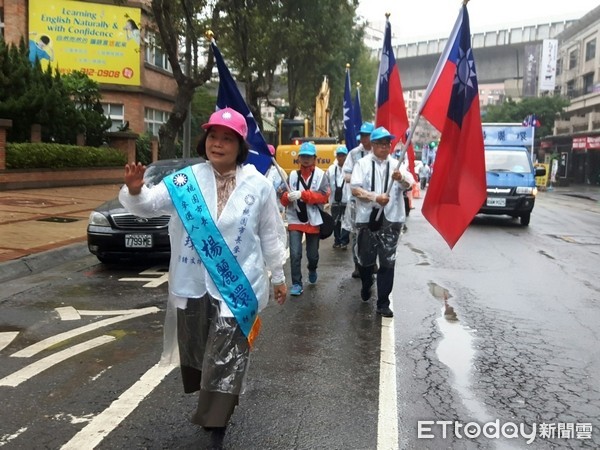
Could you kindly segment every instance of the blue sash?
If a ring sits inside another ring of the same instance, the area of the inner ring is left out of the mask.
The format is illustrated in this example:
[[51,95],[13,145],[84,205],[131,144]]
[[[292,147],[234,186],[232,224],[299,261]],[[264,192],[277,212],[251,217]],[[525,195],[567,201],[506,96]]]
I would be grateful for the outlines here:
[[233,253],[227,244],[211,215],[191,167],[187,167],[166,177],[164,181],[178,214],[202,262],[227,305],[232,312],[245,336],[250,342],[257,335],[260,322],[257,317],[258,309],[258,301],[250,283]]

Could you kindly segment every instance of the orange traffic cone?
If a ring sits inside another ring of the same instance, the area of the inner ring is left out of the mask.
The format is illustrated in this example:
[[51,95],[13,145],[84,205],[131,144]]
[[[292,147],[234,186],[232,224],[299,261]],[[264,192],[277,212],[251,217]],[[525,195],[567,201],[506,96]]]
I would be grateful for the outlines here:
[[419,184],[418,182],[414,184],[412,188],[412,194],[413,198],[420,198],[420,189]]

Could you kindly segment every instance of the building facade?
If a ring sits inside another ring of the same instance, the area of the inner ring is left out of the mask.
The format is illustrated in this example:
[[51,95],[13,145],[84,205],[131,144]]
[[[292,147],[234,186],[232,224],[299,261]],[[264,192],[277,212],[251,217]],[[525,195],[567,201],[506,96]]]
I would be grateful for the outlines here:
[[76,70],[83,70],[99,83],[104,113],[113,120],[111,131],[126,129],[140,134],[148,131],[156,136],[161,125],[166,122],[173,107],[177,86],[172,74],[167,58],[155,43],[155,37],[148,27],[149,19],[146,6],[139,2],[125,2],[119,6],[106,2],[67,2],[63,0],[0,0],[0,37],[8,44],[18,45],[21,38],[29,40],[30,49],[36,49],[36,39],[39,48],[47,44],[46,49],[54,45],[52,61],[45,62],[57,67],[64,73]]
[[600,184],[600,10],[598,6],[557,36],[558,42],[558,52],[556,76],[557,85],[556,93],[568,98],[571,103],[561,118],[555,121],[554,137],[542,140],[542,146],[546,151],[559,155],[559,169],[558,178],[570,182],[590,184]]

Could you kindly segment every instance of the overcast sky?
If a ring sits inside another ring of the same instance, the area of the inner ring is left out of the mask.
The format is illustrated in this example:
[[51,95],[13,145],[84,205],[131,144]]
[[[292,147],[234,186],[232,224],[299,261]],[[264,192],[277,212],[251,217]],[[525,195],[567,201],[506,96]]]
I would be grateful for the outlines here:
[[[385,12],[391,12],[390,20],[395,44],[434,38],[443,38],[448,37],[463,2],[454,0],[362,0],[357,12],[368,20],[378,29],[382,29],[385,21]],[[578,19],[599,5],[599,0],[492,0],[471,0],[467,6],[469,12],[471,32],[474,33],[528,25],[573,19]]]

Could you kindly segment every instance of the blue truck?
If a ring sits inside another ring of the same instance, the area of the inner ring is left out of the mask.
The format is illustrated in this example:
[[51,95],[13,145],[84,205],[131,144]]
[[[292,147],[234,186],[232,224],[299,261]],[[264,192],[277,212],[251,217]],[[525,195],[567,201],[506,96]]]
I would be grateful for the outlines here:
[[483,129],[485,155],[487,190],[487,197],[479,212],[480,214],[505,215],[520,219],[521,226],[528,226],[538,190],[535,183],[535,177],[544,176],[546,171],[544,167],[533,167],[531,148],[533,141],[533,135],[532,128],[516,124],[484,124]]

